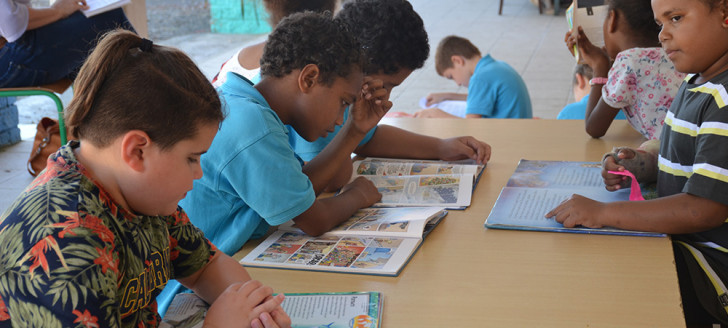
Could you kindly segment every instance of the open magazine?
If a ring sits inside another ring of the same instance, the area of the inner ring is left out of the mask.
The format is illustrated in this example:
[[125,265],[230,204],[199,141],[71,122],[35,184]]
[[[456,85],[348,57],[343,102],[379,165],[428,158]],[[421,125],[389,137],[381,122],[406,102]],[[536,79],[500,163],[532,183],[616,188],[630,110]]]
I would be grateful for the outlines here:
[[273,233],[239,262],[245,266],[366,274],[390,276],[397,276],[427,235],[441,220],[448,213],[442,208],[428,207],[422,208],[410,207],[400,208],[368,208],[357,211],[351,218],[324,235],[313,237],[307,235],[290,223],[279,226],[278,231]]
[[502,229],[568,232],[599,234],[633,235],[644,236],[666,236],[660,233],[635,231],[604,227],[597,229],[582,227],[567,228],[552,218],[547,218],[543,216],[573,194],[578,194],[602,202],[628,201],[631,191],[627,188],[612,192],[606,190],[601,175],[601,162],[536,161],[521,160],[506,186],[502,190],[484,225],[488,228]]
[[373,182],[382,195],[382,199],[373,206],[440,206],[452,209],[464,209],[470,205],[472,192],[483,170],[484,165],[474,165],[472,161],[464,162],[454,162],[411,160],[372,158],[353,162],[354,167],[352,180],[360,176],[364,176]]
[[[365,327],[376,328],[381,327],[382,301],[382,295],[378,292],[345,292],[341,293],[285,293],[285,299],[281,306],[291,318],[293,328],[329,327],[334,328]],[[182,293],[175,296],[160,324],[160,328],[202,328],[208,306],[204,301],[195,294],[187,293]]]
[[[585,34],[592,44],[598,47],[604,47],[603,25],[608,13],[608,7],[605,3],[605,0],[575,0],[566,11],[567,24],[571,31],[576,32],[575,27],[581,26]],[[579,55],[577,46],[575,44],[574,49],[574,55],[577,62],[582,63]]]

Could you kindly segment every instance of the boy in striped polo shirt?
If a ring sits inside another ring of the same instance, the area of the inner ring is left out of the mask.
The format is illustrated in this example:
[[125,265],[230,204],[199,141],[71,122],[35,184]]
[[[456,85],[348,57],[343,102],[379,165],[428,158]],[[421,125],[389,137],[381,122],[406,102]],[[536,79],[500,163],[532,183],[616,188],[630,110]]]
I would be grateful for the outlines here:
[[661,26],[660,41],[678,71],[689,73],[679,90],[666,117],[658,147],[639,149],[619,148],[610,156],[605,156],[602,173],[608,190],[616,190],[624,187],[625,178],[607,172],[628,169],[635,173],[639,182],[657,181],[658,199],[634,202],[600,203],[575,194],[545,215],[569,227],[580,225],[593,228],[608,226],[634,230],[653,231],[671,234],[685,317],[688,326],[708,326],[718,322],[728,325],[728,223],[728,102],[728,14],[722,10],[728,4],[726,0],[653,0],[652,5],[657,23]]

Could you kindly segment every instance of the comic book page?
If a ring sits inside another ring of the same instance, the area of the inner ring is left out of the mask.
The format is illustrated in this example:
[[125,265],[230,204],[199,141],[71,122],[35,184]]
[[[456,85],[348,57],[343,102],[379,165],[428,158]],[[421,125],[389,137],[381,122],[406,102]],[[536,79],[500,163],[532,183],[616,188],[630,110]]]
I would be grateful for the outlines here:
[[546,218],[545,214],[572,195],[577,194],[602,202],[629,201],[630,192],[629,188],[612,192],[605,190],[601,174],[601,164],[597,162],[537,161],[521,160],[515,171],[501,192],[484,224],[487,228],[523,230],[570,232],[600,234],[636,235],[645,236],[665,236],[658,233],[631,231],[612,228],[591,229],[582,227],[566,228],[552,218]]
[[396,276],[420,243],[421,239],[415,238],[354,236],[339,236],[327,234],[317,237],[312,237],[302,233],[292,232],[276,231],[239,262],[246,266],[293,269],[367,274],[391,276]]
[[379,158],[367,158],[367,159],[355,161],[352,180],[360,175],[402,176],[407,175],[429,175],[452,174],[470,174],[477,176],[483,168],[483,165],[476,165],[472,160],[465,163],[436,161],[414,160],[389,159]]
[[[333,328],[356,327],[365,327],[376,328],[381,327],[381,320],[383,300],[382,293],[378,292],[341,292],[339,293],[285,293],[285,299],[281,306],[291,319],[292,327],[299,328],[329,327]],[[193,293],[182,293],[175,296],[160,325],[161,328],[193,328],[202,327],[208,306],[203,300]]]
[[[438,207],[399,207],[397,208],[365,208],[359,210],[350,218],[331,230],[329,233],[340,235],[356,235],[379,236],[401,237],[418,238],[422,236],[425,226],[431,219],[444,212],[444,208]],[[295,231],[301,232],[292,220],[279,226],[278,230]]]
[[469,174],[451,174],[447,175],[392,176],[365,176],[372,181],[382,195],[382,199],[372,206],[376,207],[407,206],[432,206],[445,207],[449,209],[464,209],[470,205],[473,188],[473,176]]

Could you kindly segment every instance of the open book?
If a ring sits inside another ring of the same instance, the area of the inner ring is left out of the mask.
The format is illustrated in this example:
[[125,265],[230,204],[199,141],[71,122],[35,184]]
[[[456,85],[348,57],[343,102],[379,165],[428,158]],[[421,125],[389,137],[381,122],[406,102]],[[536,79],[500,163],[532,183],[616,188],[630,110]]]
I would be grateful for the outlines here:
[[363,176],[372,181],[382,195],[382,199],[374,207],[401,206],[441,206],[450,209],[464,209],[470,205],[472,192],[483,170],[484,165],[476,165],[471,161],[457,162],[368,158],[364,160],[355,161],[352,180],[359,176]]
[[82,10],[83,14],[87,17],[91,17],[111,10],[119,8],[123,6],[131,3],[131,0],[86,0],[86,4],[90,7],[88,9]]
[[392,276],[397,276],[427,235],[441,220],[447,213],[443,208],[427,207],[423,208],[409,207],[400,208],[368,208],[357,211],[351,218],[329,232],[318,237],[308,236],[289,222],[278,227],[278,231],[273,233],[239,262],[246,266],[352,273]]
[[[575,33],[576,31],[575,27],[581,26],[585,34],[592,44],[600,48],[604,46],[603,25],[608,13],[608,7],[605,3],[605,0],[574,0],[571,6],[567,9],[566,14],[567,22],[569,29]],[[574,55],[577,62],[581,63],[577,47],[575,44],[574,49]]]
[[595,229],[582,227],[566,228],[552,218],[547,218],[543,216],[573,194],[578,194],[602,202],[629,201],[630,189],[622,189],[614,192],[606,191],[601,174],[601,163],[597,162],[537,161],[521,160],[506,186],[502,190],[484,225],[488,228],[520,230],[571,232],[597,234],[635,235],[644,236],[666,236],[660,233],[634,231],[611,228],[606,228]]
[[[333,328],[356,327],[367,327],[376,328],[381,327],[382,301],[382,295],[378,292],[344,292],[340,293],[285,293],[285,299],[281,306],[291,318],[292,327],[299,328],[329,327]],[[202,328],[208,306],[203,300],[193,293],[182,293],[175,296],[160,324],[160,328]]]

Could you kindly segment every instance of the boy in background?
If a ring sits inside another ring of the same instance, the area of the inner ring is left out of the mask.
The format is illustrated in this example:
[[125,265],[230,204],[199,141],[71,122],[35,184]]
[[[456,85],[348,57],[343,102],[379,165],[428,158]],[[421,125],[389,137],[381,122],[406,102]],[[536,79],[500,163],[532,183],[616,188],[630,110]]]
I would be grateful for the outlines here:
[[[456,36],[448,36],[440,42],[435,57],[437,74],[453,81],[460,86],[468,86],[468,94],[450,93],[432,93],[427,96],[427,105],[438,103],[445,100],[466,100],[467,104],[466,113],[466,118],[532,118],[532,108],[529,94],[525,83],[518,73],[507,63],[495,60],[488,54],[483,57],[478,49],[467,39]],[[443,118],[459,118],[436,108],[430,108],[416,112],[414,117]]]
[[[560,112],[557,117],[557,119],[573,119],[584,120],[588,101],[591,90],[591,85],[590,81],[593,77],[593,71],[590,66],[583,64],[577,64],[574,70],[573,77],[573,87],[572,89],[575,101],[574,103],[567,104]],[[626,120],[624,114],[621,110],[614,119]]]
[[[362,47],[365,59],[363,70],[365,75],[369,78],[383,81],[383,87],[387,92],[387,100],[393,88],[399,85],[415,70],[422,67],[429,54],[429,44],[423,21],[408,1],[402,0],[357,0],[346,3],[336,17],[358,40]],[[471,158],[478,163],[486,163],[490,157],[490,145],[469,136],[465,136],[443,139],[413,133],[393,126],[380,125],[370,130],[354,151],[357,155],[372,157],[454,160]],[[313,142],[306,141],[291,129],[291,143],[297,154],[304,160],[309,161],[322,152],[342,127],[338,126],[334,132]],[[349,180],[352,170],[351,160],[347,158],[348,163],[340,163],[346,170],[341,170],[327,190],[336,190]],[[350,111],[365,104],[366,99],[360,99],[347,110],[347,119]]]

